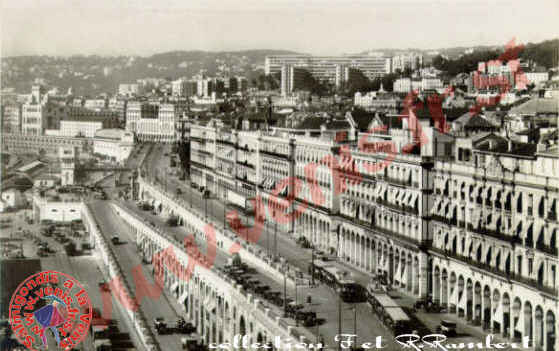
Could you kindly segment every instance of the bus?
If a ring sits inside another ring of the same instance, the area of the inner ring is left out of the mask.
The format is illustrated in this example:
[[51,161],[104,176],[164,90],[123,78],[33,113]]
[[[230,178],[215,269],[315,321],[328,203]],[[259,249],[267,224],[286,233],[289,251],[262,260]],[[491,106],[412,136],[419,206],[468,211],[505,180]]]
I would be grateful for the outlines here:
[[315,277],[336,291],[344,302],[363,302],[363,292],[362,294],[363,287],[352,279],[349,271],[345,270],[338,263],[331,261],[327,261],[315,260],[313,263],[313,270]]
[[367,298],[372,309],[383,323],[396,335],[411,333],[414,329],[411,320],[407,314],[388,294],[380,292],[371,291],[368,286],[367,293]]

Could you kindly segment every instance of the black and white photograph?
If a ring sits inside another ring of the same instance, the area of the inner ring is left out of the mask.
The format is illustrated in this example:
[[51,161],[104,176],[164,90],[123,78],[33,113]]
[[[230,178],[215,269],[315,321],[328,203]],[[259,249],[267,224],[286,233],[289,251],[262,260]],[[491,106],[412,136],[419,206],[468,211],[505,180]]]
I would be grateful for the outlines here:
[[555,0],[509,1],[497,0],[0,0],[0,351],[189,351],[236,350],[415,351],[497,350],[559,351],[559,2]]

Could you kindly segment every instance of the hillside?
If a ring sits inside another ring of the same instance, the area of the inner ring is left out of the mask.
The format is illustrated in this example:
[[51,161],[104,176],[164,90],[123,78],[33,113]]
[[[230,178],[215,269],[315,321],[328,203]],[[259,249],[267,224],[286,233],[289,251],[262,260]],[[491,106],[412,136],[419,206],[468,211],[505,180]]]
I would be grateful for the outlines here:
[[102,57],[97,55],[85,56],[56,57],[48,56],[30,56],[8,57],[3,59],[1,77],[3,87],[14,87],[17,91],[22,93],[29,92],[33,82],[37,77],[49,85],[58,87],[65,92],[69,87],[73,88],[74,94],[83,95],[92,95],[104,92],[115,93],[119,83],[134,82],[138,79],[145,78],[165,78],[172,80],[181,77],[190,77],[196,74],[203,72],[211,76],[217,74],[246,76],[249,80],[261,73],[266,55],[281,54],[289,54],[294,52],[277,50],[247,50],[234,52],[176,51],[157,54],[145,57],[135,56]]

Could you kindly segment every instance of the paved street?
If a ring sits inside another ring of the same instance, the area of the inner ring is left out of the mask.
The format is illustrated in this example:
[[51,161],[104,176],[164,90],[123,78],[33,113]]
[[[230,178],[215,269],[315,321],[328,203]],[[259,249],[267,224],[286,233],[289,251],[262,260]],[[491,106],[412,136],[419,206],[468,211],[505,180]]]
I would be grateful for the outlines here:
[[[135,287],[132,275],[132,270],[137,267],[141,267],[144,276],[149,284],[154,284],[153,276],[151,270],[148,266],[142,264],[141,258],[137,250],[132,233],[128,226],[119,220],[105,201],[98,201],[91,204],[91,206],[99,225],[100,229],[110,243],[110,237],[116,233],[121,237],[124,243],[116,246],[111,244],[111,248],[115,254],[125,274],[123,278],[127,281],[132,289]],[[181,335],[179,334],[158,335],[154,327],[153,322],[154,318],[159,317],[163,317],[168,321],[170,326],[174,323],[178,317],[163,294],[159,299],[144,298],[141,302],[140,307],[144,314],[152,331],[160,345],[165,345],[170,350],[179,350],[181,345],[180,341]],[[113,299],[113,303],[119,303]]]
[[[163,154],[170,152],[170,146],[156,146],[149,157],[152,162],[147,164],[153,173],[158,168],[163,186],[167,188],[168,193],[176,197],[176,188],[182,188],[182,194],[178,195],[204,214],[206,208],[205,201],[199,191],[190,187],[190,181],[181,181],[169,174],[169,158]],[[257,243],[265,252],[268,248],[272,252],[277,239],[277,254],[284,258],[291,264],[306,272],[311,261],[311,250],[302,248],[287,236],[278,230],[276,238],[274,224],[269,223],[265,227]],[[415,315],[424,325],[433,332],[442,319],[446,319],[458,322],[461,337],[453,339],[458,342],[470,340],[474,337],[482,341],[487,334],[480,328],[468,325],[454,315],[427,313],[420,312]],[[331,303],[337,299],[334,293],[325,286],[321,288],[315,288],[312,293],[315,300],[325,302],[330,308],[318,308],[317,312],[320,318],[325,318],[327,323],[319,327],[319,333],[324,335],[326,339],[337,331],[337,308]],[[357,334],[364,339],[373,339],[373,336],[380,335],[387,337],[391,335],[372,312],[367,303],[358,304],[357,313]],[[222,200],[212,198],[207,200],[207,206],[208,216],[219,226],[223,225],[224,204]],[[344,304],[343,332],[353,332],[353,305]],[[403,293],[394,291],[390,293],[401,306],[411,308],[416,300]],[[370,280],[370,276],[345,264],[345,266],[352,274],[353,279],[365,287]],[[243,223],[253,223],[253,218],[247,218],[240,212]],[[316,330],[312,330],[315,335]]]

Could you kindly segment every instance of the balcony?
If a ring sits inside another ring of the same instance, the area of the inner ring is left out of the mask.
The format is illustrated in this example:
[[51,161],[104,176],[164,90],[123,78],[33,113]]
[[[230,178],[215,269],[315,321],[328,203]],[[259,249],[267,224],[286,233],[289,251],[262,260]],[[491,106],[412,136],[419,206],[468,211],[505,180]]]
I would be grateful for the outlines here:
[[394,185],[405,186],[411,186],[411,181],[405,181],[395,178],[388,177],[384,177],[384,180],[389,183]]
[[376,202],[381,205],[398,211],[401,211],[409,213],[416,215],[419,213],[418,209],[409,206],[401,205],[397,205],[381,199],[377,199]]
[[536,242],[536,249],[538,250],[557,257],[558,255],[558,251],[559,251],[557,247],[551,247],[543,243],[538,242],[537,244]]
[[289,155],[287,154],[285,154],[274,151],[264,149],[260,149],[259,151],[264,154],[276,157],[278,157],[286,159],[290,159]]
[[417,240],[413,238],[406,236],[394,231],[373,225],[370,227],[375,231],[377,231],[387,235],[387,236],[392,238],[396,238],[409,243],[415,246],[417,246],[421,249],[426,249],[431,246],[431,242],[426,240],[425,241]]
[[455,218],[449,219],[443,216],[437,215],[431,215],[431,218],[439,222],[446,223],[444,224],[455,226],[457,225],[457,222]]
[[468,224],[467,229],[472,232],[482,235],[484,235],[492,237],[501,240],[507,241],[514,245],[517,244],[522,244],[522,239],[519,237],[515,236],[515,237],[503,234],[493,230],[485,228],[474,228],[472,224]]
[[247,161],[248,160],[242,161],[237,160],[237,164],[243,165],[249,167],[253,169],[255,168],[255,166]]
[[192,140],[202,143],[206,143],[206,139],[201,137],[191,135],[190,138]]

